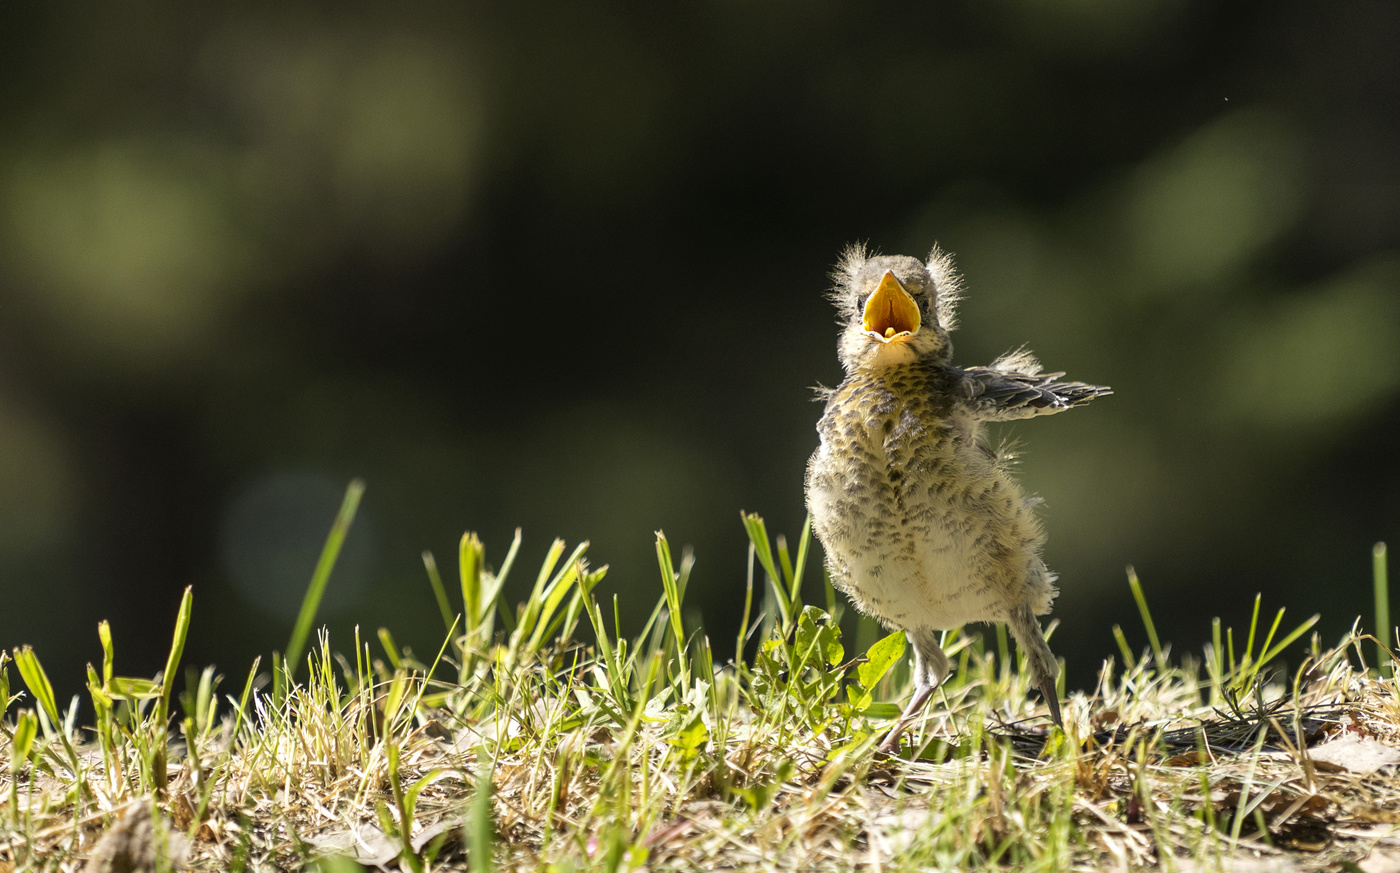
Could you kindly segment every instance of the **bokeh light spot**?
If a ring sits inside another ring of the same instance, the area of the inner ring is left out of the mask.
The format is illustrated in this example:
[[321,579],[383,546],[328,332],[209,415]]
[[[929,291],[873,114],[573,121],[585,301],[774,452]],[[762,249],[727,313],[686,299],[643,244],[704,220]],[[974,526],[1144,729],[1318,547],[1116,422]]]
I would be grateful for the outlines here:
[[[223,566],[240,593],[251,603],[273,617],[287,621],[295,619],[345,489],[343,484],[324,476],[300,471],[284,471],[265,476],[236,495],[225,508],[220,527],[220,547]],[[344,545],[321,604],[322,613],[346,609],[357,604],[368,588],[373,562],[373,529],[363,506]]]
[[1389,259],[1363,267],[1248,320],[1232,341],[1227,365],[1216,370],[1228,380],[1218,393],[1217,415],[1228,421],[1244,422],[1296,438],[1315,438],[1326,433],[1346,433],[1338,425],[1374,410],[1377,404],[1400,390],[1400,286],[1400,261]]
[[1208,285],[1237,271],[1266,244],[1294,225],[1300,214],[1304,189],[1302,145],[1293,129],[1278,117],[1262,113],[1229,115],[1190,136],[1185,142],[1150,161],[1138,173],[1128,217],[1136,257],[1145,279],[1139,288],[1160,293],[1189,285]]
[[237,288],[248,262],[247,251],[223,192],[221,163],[214,152],[174,142],[150,140],[138,142],[100,142],[57,155],[35,155],[14,165],[4,182],[4,206],[0,208],[0,231],[8,240],[18,272],[29,281],[20,286],[31,293],[59,331],[97,354],[161,365],[204,344],[231,291]]

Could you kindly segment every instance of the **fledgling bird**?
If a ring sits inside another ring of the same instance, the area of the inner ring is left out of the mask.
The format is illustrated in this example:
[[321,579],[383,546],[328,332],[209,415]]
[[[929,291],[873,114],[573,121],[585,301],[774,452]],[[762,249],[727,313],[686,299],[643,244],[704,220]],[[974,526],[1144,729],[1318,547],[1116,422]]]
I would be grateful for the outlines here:
[[990,446],[982,423],[1054,414],[1111,393],[1107,387],[1058,380],[1064,373],[1043,373],[1035,357],[1023,349],[1005,355],[986,367],[954,367],[950,339],[961,288],[950,257],[935,246],[925,263],[907,256],[869,256],[862,245],[847,249],[835,272],[834,298],[843,325],[837,350],[846,375],[840,386],[826,394],[826,407],[818,425],[820,445],[808,464],[806,491],[816,533],[825,550],[832,580],[860,609],[890,627],[904,629],[914,654],[912,699],[880,748],[891,751],[949,671],[949,661],[939,646],[937,632],[973,622],[1004,622],[1016,639],[1056,724],[1063,726],[1056,691],[1057,664],[1035,616],[1048,613],[1058,589],[1040,554],[1046,538],[1033,510],[1039,499],[1027,496],[1008,472],[1008,461]]

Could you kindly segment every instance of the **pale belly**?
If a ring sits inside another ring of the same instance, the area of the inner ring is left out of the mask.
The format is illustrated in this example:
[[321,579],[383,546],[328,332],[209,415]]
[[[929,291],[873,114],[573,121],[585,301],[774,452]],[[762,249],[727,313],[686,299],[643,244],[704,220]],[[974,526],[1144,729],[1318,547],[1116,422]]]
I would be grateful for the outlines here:
[[854,461],[831,463],[823,454],[833,450],[825,442],[813,459],[808,482],[808,500],[816,531],[827,553],[834,581],[854,600],[858,608],[895,627],[949,629],[977,621],[1005,621],[1009,608],[1024,601],[1038,565],[1039,529],[1015,484],[980,456],[962,457],[954,445],[925,445],[915,452],[892,452],[872,441],[861,446]]
[[815,525],[828,533],[820,538],[833,564],[833,579],[864,612],[898,627],[946,630],[977,621],[1004,621],[1008,605],[1005,596],[1007,573],[974,544],[974,538],[948,524],[952,506],[930,506],[917,516],[900,518],[877,511],[880,500],[866,512],[823,487],[813,487],[809,496]]

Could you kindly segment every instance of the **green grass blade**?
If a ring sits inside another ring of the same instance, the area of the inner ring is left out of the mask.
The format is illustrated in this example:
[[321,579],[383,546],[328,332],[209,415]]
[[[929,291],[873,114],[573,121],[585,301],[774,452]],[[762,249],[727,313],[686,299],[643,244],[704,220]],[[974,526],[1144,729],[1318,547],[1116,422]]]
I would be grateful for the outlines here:
[[448,599],[443,582],[434,557],[431,551],[425,550],[421,556],[429,581],[445,627],[451,627],[455,620]]
[[1149,641],[1152,652],[1159,669],[1165,669],[1166,664],[1163,649],[1150,613],[1140,581],[1133,567],[1129,566],[1127,570],[1130,588],[1139,610]]
[[8,669],[9,653],[0,649],[0,723],[4,720],[6,712],[11,701],[10,690],[10,683]]
[[1253,664],[1254,652],[1254,643],[1257,629],[1262,598],[1262,593],[1257,593],[1254,603],[1251,620],[1249,627],[1249,632],[1244,652],[1244,664],[1247,666]]
[[512,543],[500,568],[490,579],[485,580],[482,598],[482,608],[485,612],[495,603],[515,561],[522,541],[522,530],[518,527],[515,531]]
[[475,873],[489,873],[494,870],[494,845],[496,836],[492,802],[492,770],[490,752],[483,747],[478,750],[478,757],[481,762],[471,803],[468,824],[469,869]]
[[[1320,619],[1320,614],[1314,614],[1277,643],[1270,648],[1261,655],[1259,663],[1261,667],[1270,661],[1314,626]],[[1284,611],[1280,610],[1280,617]]]
[[114,645],[109,623],[105,620],[98,623],[98,632],[103,651],[103,666],[102,675],[104,682],[110,682],[113,676],[114,668]]
[[679,671],[683,684],[689,686],[689,666],[687,662],[685,649],[686,641],[683,627],[682,608],[683,592],[679,583],[680,576],[675,569],[668,541],[662,531],[655,531],[655,547],[668,614],[669,628],[676,647],[676,655]]
[[[164,671],[158,713],[162,716],[168,713],[177,668],[183,653],[190,625],[192,609],[192,587],[187,587],[184,592],[177,616],[176,624]],[[158,715],[158,720],[162,720]]]
[[11,737],[10,747],[9,809],[12,826],[19,828],[20,805],[18,791],[20,770],[29,756],[38,732],[38,719],[32,710],[23,710],[18,715],[15,727]]
[[188,586],[184,592],[178,613],[171,647],[163,674],[160,695],[156,700],[154,716],[150,725],[151,736],[150,757],[152,788],[157,796],[163,798],[168,787],[167,768],[167,733],[171,698],[176,671],[183,653],[189,629],[192,610],[192,589]]
[[753,597],[753,585],[752,562],[753,548],[751,544],[749,548],[750,559],[748,563],[749,570],[747,578],[743,610],[739,627],[737,633],[735,652],[733,662],[736,668],[744,668],[744,652],[745,642],[750,631],[749,624],[752,615]]
[[340,508],[318,560],[287,646],[285,661],[288,679],[295,675],[298,663],[304,652],[326,587],[365,490],[365,482],[355,478],[348,486]]
[[14,659],[23,681],[47,718],[48,723],[56,727],[61,723],[52,685],[31,646],[21,646],[14,650]]
[[465,532],[459,544],[459,574],[464,606],[465,625],[464,630],[469,633],[474,632],[484,618],[482,602],[484,547],[479,538],[474,532]]
[[1387,547],[1384,542],[1377,542],[1373,548],[1373,584],[1377,645],[1377,663],[1381,678],[1390,678],[1394,670],[1387,647],[1395,645],[1395,630],[1391,623],[1388,592],[1388,574]]
[[529,629],[530,635],[523,648],[517,653],[534,655],[562,623],[565,616],[557,612],[565,597],[574,592],[574,580],[581,576],[584,565],[583,558],[590,543],[585,541],[579,544],[567,560],[542,588],[538,585],[526,609],[526,620],[521,621],[520,634]]
[[790,630],[796,618],[796,611],[783,581],[783,577],[777,567],[765,523],[761,517],[755,513],[742,513],[741,516],[750,541],[754,548],[754,553],[765,572],[772,592],[779,608],[782,632],[786,635]]
[[24,763],[29,758],[38,730],[38,720],[32,711],[22,711],[18,717],[11,741],[11,774],[17,774]]
[[809,513],[804,520],[802,531],[800,537],[794,572],[795,579],[799,582],[804,577],[805,568],[810,552],[812,537],[812,520]]
[[382,648],[392,667],[396,671],[403,669],[403,659],[401,650],[394,639],[392,634],[387,627],[380,627],[377,632],[377,636]]
[[1135,663],[1136,659],[1128,642],[1126,636],[1119,625],[1114,624],[1112,628],[1112,633],[1119,648],[1123,661],[1123,665],[1125,670],[1130,668]]
[[249,700],[252,694],[260,664],[261,656],[256,656],[251,667],[243,690],[237,704],[234,726],[230,737],[236,738],[245,719]]

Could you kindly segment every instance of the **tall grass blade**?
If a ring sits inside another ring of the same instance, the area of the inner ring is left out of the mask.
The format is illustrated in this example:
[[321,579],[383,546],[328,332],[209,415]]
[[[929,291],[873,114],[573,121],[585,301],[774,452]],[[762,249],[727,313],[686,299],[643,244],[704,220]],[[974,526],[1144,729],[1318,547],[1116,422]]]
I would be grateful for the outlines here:
[[1129,566],[1127,571],[1130,588],[1139,610],[1148,637],[1151,650],[1159,669],[1166,669],[1166,661],[1164,652],[1147,604],[1141,583],[1133,567]]
[[[1261,667],[1273,660],[1275,657],[1309,630],[1320,620],[1320,614],[1314,614],[1277,643],[1262,653],[1259,660],[1259,666]],[[1281,620],[1284,610],[1280,609],[1276,623]]]
[[189,629],[192,610],[192,587],[187,587],[184,592],[178,613],[171,646],[162,679],[161,692],[156,701],[154,716],[151,725],[151,737],[150,758],[153,789],[158,797],[163,798],[168,786],[167,770],[166,766],[168,753],[166,733],[168,728],[169,708],[177,668],[183,653]]
[[184,592],[178,612],[170,650],[168,654],[162,681],[161,695],[158,704],[158,721],[163,721],[162,717],[168,713],[177,668],[183,653],[190,625],[192,610],[192,587],[187,587]]
[[1373,583],[1377,644],[1377,663],[1381,678],[1390,678],[1393,674],[1393,668],[1387,648],[1396,644],[1394,627],[1391,623],[1389,605],[1387,547],[1384,542],[1377,542],[1373,548]]
[[492,813],[492,768],[490,753],[483,747],[477,751],[482,764],[479,770],[474,793],[471,803],[468,826],[469,869],[475,873],[491,873],[494,869],[495,826]]
[[11,701],[8,669],[9,653],[0,649],[0,721],[4,720],[5,714]]
[[32,710],[23,710],[18,715],[15,727],[10,739],[10,787],[9,795],[10,816],[12,824],[18,826],[20,806],[18,796],[19,774],[24,763],[28,759],[38,732],[38,720]]
[[772,594],[777,603],[782,632],[785,637],[790,631],[796,619],[796,607],[776,563],[766,527],[762,517],[755,513],[742,513],[741,517],[753,548],[753,553],[764,570],[768,580]]
[[686,642],[682,617],[682,605],[686,580],[675,570],[668,540],[662,531],[655,531],[655,546],[659,569],[661,574],[664,597],[667,606],[669,626],[676,649],[677,663],[683,686],[688,687],[690,674],[686,656]]
[[288,681],[294,676],[299,662],[304,652],[326,587],[365,490],[365,483],[358,478],[350,482],[337,515],[321,552],[286,649],[285,662]]
[[451,627],[454,622],[453,615],[435,558],[431,551],[425,550],[421,556],[431,587],[445,627]]
[[459,544],[459,565],[460,581],[464,607],[465,625],[464,629],[469,633],[475,632],[484,618],[482,610],[482,587],[484,568],[484,546],[475,532],[465,532]]

